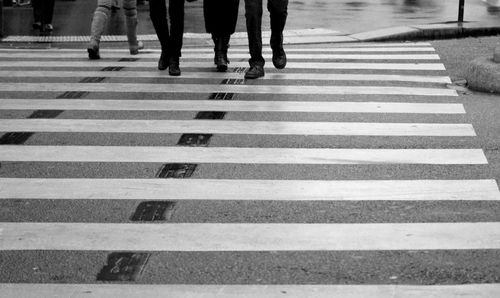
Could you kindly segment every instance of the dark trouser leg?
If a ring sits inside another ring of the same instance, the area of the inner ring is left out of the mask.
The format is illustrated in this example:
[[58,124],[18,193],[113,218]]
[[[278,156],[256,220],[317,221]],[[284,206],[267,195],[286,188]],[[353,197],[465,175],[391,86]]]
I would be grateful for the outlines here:
[[46,24],[50,24],[52,23],[53,15],[54,10],[55,0],[42,0],[43,2],[43,17],[42,23]]
[[184,0],[169,0],[169,14],[171,22],[171,29],[170,33],[171,43],[171,51],[170,53],[172,57],[181,57],[181,50],[183,42],[184,22]]
[[287,16],[287,12],[288,0],[268,0],[268,10],[270,13],[271,35],[270,43],[272,48],[275,50],[282,48],[283,40],[283,32],[286,22]]
[[35,22],[42,22],[42,1],[44,0],[33,0],[31,1],[33,8],[34,23]]
[[204,11],[205,27],[207,32],[212,34],[216,36],[225,36],[234,34],[238,16],[239,0],[203,0],[204,7]]
[[167,10],[165,0],[149,0],[150,12],[150,17],[154,27],[162,48],[162,53],[167,53],[170,41],[169,28],[167,17]]
[[250,65],[264,65],[265,61],[262,55],[262,35],[261,31],[262,15],[262,0],[245,0],[245,13],[250,55],[251,57],[249,61]]

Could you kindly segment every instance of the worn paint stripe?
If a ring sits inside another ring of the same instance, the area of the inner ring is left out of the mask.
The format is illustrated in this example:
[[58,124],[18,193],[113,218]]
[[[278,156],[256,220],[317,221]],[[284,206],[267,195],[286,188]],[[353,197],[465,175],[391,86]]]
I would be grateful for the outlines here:
[[[328,54],[320,53],[306,54],[288,53],[286,58],[291,59],[311,60],[318,59],[335,59],[358,60],[440,60],[439,55],[435,54]],[[87,54],[83,52],[68,52],[64,53],[50,52],[44,52],[38,51],[36,52],[16,52],[4,53],[0,52],[0,58],[20,58],[37,59],[50,58],[54,59],[73,58],[87,59]],[[190,59],[213,59],[213,53],[184,53],[182,57],[183,61]],[[249,54],[244,53],[229,52],[229,60],[249,58]],[[103,57],[112,59],[128,57],[124,54],[118,53],[110,53],[105,56],[101,53]],[[140,56],[141,59],[147,58],[154,59],[158,59],[158,53],[142,53]],[[266,53],[262,56],[268,60],[273,57],[270,53]]]
[[405,201],[493,201],[500,200],[500,193],[495,179],[483,180],[251,180],[229,179],[93,179],[83,178],[79,179],[31,178],[0,178],[0,199],[60,199],[71,200],[88,199],[105,200],[109,199],[124,200],[263,200],[290,201],[377,201],[382,200]]
[[[426,83],[440,83],[447,84],[451,83],[451,79],[446,76],[429,76],[407,75],[362,74],[333,74],[309,73],[306,75],[303,73],[267,73],[261,80],[292,80],[345,81],[378,81],[383,82],[388,81]],[[117,72],[87,71],[48,71],[0,71],[0,77],[18,77],[22,78],[33,77],[59,77],[63,78],[96,77],[129,78],[165,78],[164,73],[156,71],[121,71]],[[243,74],[232,72],[194,72],[184,71],[181,76],[170,76],[169,79],[241,79]]]
[[266,164],[488,164],[482,149],[317,149],[295,148],[246,148],[224,147],[150,147],[136,146],[132,147],[120,146],[27,146],[5,145],[0,147],[0,157],[1,161],[78,162],[157,162],[180,163],[215,163]]
[[[414,43],[405,44],[399,43],[394,44],[386,43],[382,44],[361,44],[330,47],[297,47],[285,46],[286,52],[367,52],[433,52],[436,50],[428,43],[422,43],[418,44]],[[14,48],[16,49],[2,48],[0,52],[56,52],[61,53],[70,52],[86,53],[81,49],[52,48],[40,49],[30,49]],[[205,47],[199,48],[188,48],[182,49],[182,53],[213,52],[213,48]],[[101,48],[100,53],[129,53],[128,49],[105,48]],[[248,47],[231,47],[229,52],[243,52],[248,53]],[[156,53],[160,53],[161,49],[145,48],[140,54],[153,52]],[[265,53],[273,51],[269,48],[265,47],[261,50]]]
[[145,84],[123,83],[0,83],[0,91],[10,91],[15,92],[21,90],[25,92],[59,92],[67,90],[94,92],[130,92],[135,93],[139,92],[156,93],[234,93],[257,94],[334,94],[357,95],[365,94],[374,95],[402,95],[425,96],[459,96],[455,90],[443,88],[428,88],[406,87],[389,86],[385,87],[371,86],[314,86],[308,85],[300,86],[296,85],[292,86],[274,85],[232,85],[200,84]]
[[130,133],[176,133],[211,134],[292,135],[347,135],[370,136],[476,136],[475,132],[471,124],[414,123],[389,123],[333,122],[305,122],[283,121],[254,121],[204,120],[110,120],[88,119],[0,119],[0,131],[43,132]]
[[343,113],[387,113],[420,114],[465,114],[464,104],[448,103],[415,103],[393,102],[342,102],[320,101],[242,101],[238,100],[232,101],[200,100],[110,100],[96,99],[82,100],[36,99],[0,99],[0,110],[28,110],[39,109],[81,110],[144,111],[200,111],[204,110],[254,112],[290,112]]
[[163,285],[149,284],[145,285],[133,284],[39,284],[15,283],[17,284],[0,284],[0,291],[7,297],[23,297],[27,298],[54,297],[92,298],[109,297],[133,298],[138,297],[163,298],[167,292],[169,297],[206,298],[210,297],[227,298],[252,298],[256,297],[269,298],[284,296],[291,298],[329,298],[333,297],[362,298],[370,297],[375,298],[416,298],[427,297],[454,298],[458,297],[467,298],[496,298],[500,292],[500,284],[473,284],[451,285],[221,285],[179,284]]
[[[443,63],[339,63],[329,62],[331,63],[322,62],[315,63],[309,62],[294,62],[287,63],[287,69],[365,69],[388,70],[445,70]],[[71,68],[78,67],[108,67],[112,66],[119,67],[149,67],[153,69],[157,68],[157,61],[106,61],[102,60],[96,61],[26,61],[21,60],[19,61],[0,61],[0,67],[67,67]],[[213,66],[208,62],[189,62],[181,61],[181,67],[186,68],[212,68]],[[248,62],[239,61],[232,61],[230,67],[248,67]],[[264,68],[274,68],[271,63],[267,63]]]
[[500,249],[500,222],[486,222],[484,223],[433,223],[369,224],[229,224],[210,223],[194,224],[189,223],[151,224],[144,223],[136,224],[84,223],[0,223],[0,250],[67,250],[90,251],[100,250],[119,251],[320,251],[328,251],[351,250],[355,251],[374,250],[411,250]]

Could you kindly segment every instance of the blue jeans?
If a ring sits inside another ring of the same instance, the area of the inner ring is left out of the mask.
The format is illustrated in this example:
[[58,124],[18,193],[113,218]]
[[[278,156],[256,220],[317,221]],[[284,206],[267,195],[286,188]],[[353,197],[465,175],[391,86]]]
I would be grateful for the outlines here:
[[[245,13],[250,55],[251,57],[249,61],[250,65],[264,65],[265,61],[262,55],[262,32],[261,28],[263,11],[262,4],[262,0],[245,0]],[[267,0],[267,8],[270,13],[271,35],[271,48],[278,49],[282,47],[282,41],[283,39],[282,34],[286,23],[287,15],[288,0]]]

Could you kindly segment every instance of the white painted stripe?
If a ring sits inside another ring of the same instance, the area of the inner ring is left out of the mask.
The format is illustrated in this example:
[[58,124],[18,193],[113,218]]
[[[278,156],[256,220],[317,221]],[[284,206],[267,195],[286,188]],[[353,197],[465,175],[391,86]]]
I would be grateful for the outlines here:
[[[436,54],[323,54],[316,53],[302,54],[288,53],[287,56],[288,60],[295,59],[309,60],[318,59],[335,59],[358,60],[440,60],[439,56]],[[40,51],[36,52],[28,52],[24,53],[20,52],[11,53],[4,53],[0,52],[0,58],[26,58],[31,59],[35,58],[39,59],[46,58],[56,58],[60,59],[67,58],[73,58],[88,59],[88,54],[84,51],[71,53],[43,52]],[[186,59],[214,59],[214,53],[186,53],[182,55],[182,60],[186,62]],[[230,52],[228,56],[230,61],[237,59],[248,59],[250,54],[242,53],[232,53]],[[129,58],[129,55],[117,53],[109,53],[106,55],[101,52],[102,58],[111,58],[115,59],[124,58]],[[139,56],[141,59],[148,58],[158,59],[158,53],[143,53]],[[271,53],[266,53],[262,56],[268,60],[272,58]]]
[[471,124],[412,123],[385,123],[351,122],[307,122],[285,121],[242,121],[220,120],[111,120],[89,119],[0,119],[0,131],[37,132],[72,132],[101,133],[197,133],[224,134],[277,135],[324,135],[333,136],[337,135],[374,136],[477,136]]
[[475,132],[471,124],[439,124],[417,123],[366,123],[344,122],[302,122],[280,121],[253,121],[187,120],[135,120],[61,119],[0,119],[0,129],[4,131],[56,132],[90,132],[113,133],[203,133],[236,134],[303,135],[348,135],[371,136],[476,136]]
[[402,95],[425,96],[459,96],[455,90],[444,88],[419,88],[415,87],[381,86],[342,86],[284,85],[239,85],[217,84],[147,84],[125,83],[0,83],[0,91],[10,91],[14,92],[22,90],[24,92],[59,92],[74,91],[97,92],[124,92],[169,93],[214,93],[218,92],[225,93],[264,94],[334,94],[357,95],[367,94],[370,95]]
[[[315,53],[322,52],[326,53],[347,52],[349,53],[362,52],[435,52],[435,49],[427,44],[417,45],[411,45],[405,46],[401,44],[386,44],[366,46],[359,44],[354,46],[321,47],[304,47],[300,48],[296,47],[285,47],[285,51],[288,53],[295,53],[308,52]],[[80,48],[76,49],[47,48],[41,49],[19,49],[1,48],[0,53],[35,53],[39,52],[44,53],[87,53]],[[213,47],[202,47],[200,48],[183,48],[182,53],[213,53]],[[120,49],[104,47],[100,49],[100,53],[104,55],[108,53],[122,53],[126,54],[130,51],[124,48]],[[231,47],[228,53],[249,53],[248,47]],[[146,48],[148,49],[143,49],[137,57],[142,57],[143,54],[148,53],[160,53],[162,49]],[[261,50],[265,53],[270,53],[273,51],[269,48],[265,47]]]
[[55,199],[74,200],[85,199],[106,200],[110,199],[119,200],[256,200],[297,201],[389,201],[446,201],[450,200],[471,201],[500,201],[500,194],[496,181],[492,179],[488,180],[320,180],[254,180],[220,179],[57,179],[31,178],[0,178],[0,199]]
[[398,113],[421,114],[465,114],[465,110],[462,104],[432,103],[407,103],[385,102],[342,102],[310,101],[306,102],[292,101],[242,101],[238,100],[226,101],[202,100],[113,100],[91,99],[87,100],[71,99],[0,99],[0,110],[12,109],[17,110],[35,110],[46,109],[69,110],[103,110],[126,111],[132,110],[145,111],[226,111],[269,112],[308,112],[331,113]]
[[474,284],[452,285],[287,285],[222,285],[178,284],[163,285],[153,284],[48,284],[36,284],[19,283],[15,284],[0,284],[0,292],[7,297],[16,297],[31,298],[50,297],[94,298],[109,297],[132,298],[138,297],[163,298],[167,296],[171,298],[208,298],[212,297],[223,298],[273,298],[283,296],[290,298],[330,298],[334,297],[351,298],[420,298],[424,297],[445,298],[496,298],[500,292],[500,284]]
[[1,145],[0,150],[0,161],[21,161],[100,162],[162,162],[211,163],[270,164],[488,164],[482,149],[316,149],[294,148],[245,148],[223,147],[147,147],[137,146],[133,147],[119,146],[35,146]]
[[[292,62],[287,63],[287,69],[365,69],[388,70],[445,70],[443,63],[346,63],[324,62],[313,63],[311,62]],[[113,66],[117,67],[148,67],[152,69],[157,69],[157,61],[106,61],[102,60],[82,61],[44,61],[40,60],[34,61],[22,61],[0,61],[0,67],[67,67],[71,68],[78,67],[109,67]],[[180,68],[206,68],[208,67],[213,68],[213,61],[201,62],[185,62],[181,60]],[[230,67],[249,67],[248,62],[240,61],[232,61]],[[271,63],[266,63],[265,68],[275,69]]]
[[[183,72],[181,76],[172,76],[166,77],[164,73],[157,71],[123,71],[115,72],[109,71],[105,72],[99,71],[0,71],[0,77],[62,77],[66,78],[71,77],[98,77],[141,78],[158,78],[181,79],[240,79],[244,77],[241,73],[229,72]],[[309,73],[306,75],[303,73],[269,73],[259,80],[303,80],[340,81],[393,81],[408,82],[431,83],[442,83],[447,84],[451,83],[451,79],[446,76],[429,76],[407,75],[360,74],[355,74]]]
[[99,250],[114,251],[285,251],[327,251],[350,250],[354,251],[375,250],[431,250],[500,249],[500,222],[482,222],[480,223],[462,223],[340,224],[226,224],[211,223],[193,224],[188,223],[170,224],[156,224],[64,223],[0,223],[0,250],[68,250],[91,251]]

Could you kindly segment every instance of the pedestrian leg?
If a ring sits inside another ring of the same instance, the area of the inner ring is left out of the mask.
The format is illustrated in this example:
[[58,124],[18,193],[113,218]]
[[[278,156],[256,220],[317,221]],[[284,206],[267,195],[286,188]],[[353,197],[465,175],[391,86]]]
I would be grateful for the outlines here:
[[109,17],[111,9],[111,0],[98,0],[97,7],[94,13],[91,25],[91,34],[90,41],[89,45],[87,49],[89,57],[89,59],[100,59],[99,50],[99,46],[101,37],[106,27],[107,21]]
[[179,63],[179,59],[181,56],[181,51],[183,42],[184,22],[184,0],[169,0],[169,14],[171,22],[171,32],[170,30],[171,45],[169,61],[169,74],[173,76],[177,76],[181,74]]
[[253,79],[264,76],[264,68],[265,61],[262,55],[262,34],[261,30],[262,16],[262,0],[245,0],[245,11],[246,23],[249,46],[250,56],[251,56],[249,60],[250,68],[245,74],[245,78],[249,79]]
[[169,26],[167,18],[167,10],[165,0],[149,0],[150,13],[150,17],[161,45],[161,55],[158,64],[158,70],[164,70],[168,67],[169,45],[170,41]]
[[49,32],[53,31],[53,26],[52,24],[55,0],[43,0],[42,15],[43,30],[47,32]]
[[32,3],[33,11],[33,29],[42,29],[42,1],[44,0],[32,0],[31,3]]
[[137,23],[138,25],[137,16],[137,0],[123,0],[123,7],[125,16],[127,37],[129,46],[130,54],[134,55],[138,54],[139,50],[144,48],[143,43],[137,40]]
[[283,32],[286,22],[287,16],[287,12],[288,0],[268,0],[268,10],[270,13],[271,35],[270,42],[273,54],[272,60],[274,65],[278,69],[283,69],[286,65],[287,61],[285,52],[283,48]]

